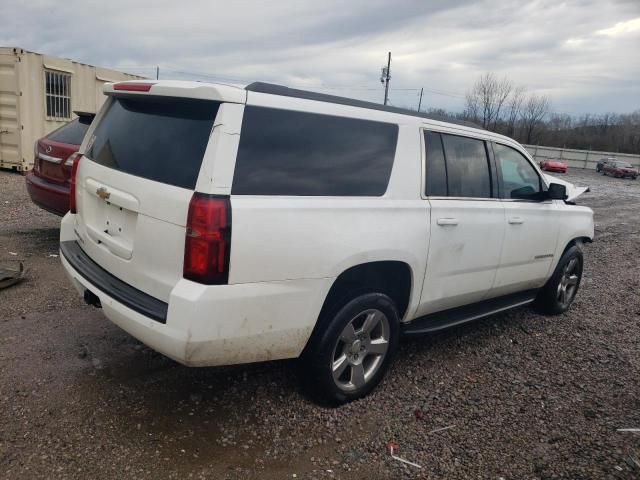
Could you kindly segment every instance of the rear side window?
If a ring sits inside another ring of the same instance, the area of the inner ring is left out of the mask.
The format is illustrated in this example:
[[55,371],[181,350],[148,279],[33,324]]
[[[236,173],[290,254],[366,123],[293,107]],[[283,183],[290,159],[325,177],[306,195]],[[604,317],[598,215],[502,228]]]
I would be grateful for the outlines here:
[[398,125],[365,120],[267,108],[247,106],[245,110],[231,193],[238,195],[338,196],[382,196],[387,189],[394,158],[398,133]]
[[448,195],[454,197],[491,198],[491,179],[489,167],[489,163],[484,141],[476,139],[454,135],[442,134],[447,169],[448,187]]
[[92,121],[93,117],[87,116],[80,116],[52,132],[45,138],[57,142],[76,145],[80,145]]
[[447,196],[447,177],[446,166],[441,137],[439,133],[427,131],[425,135],[426,163],[426,195],[431,196]]
[[141,177],[176,186],[190,189],[194,188],[218,108],[219,102],[166,97],[142,96],[138,97],[115,97],[95,131],[85,155],[99,164]]

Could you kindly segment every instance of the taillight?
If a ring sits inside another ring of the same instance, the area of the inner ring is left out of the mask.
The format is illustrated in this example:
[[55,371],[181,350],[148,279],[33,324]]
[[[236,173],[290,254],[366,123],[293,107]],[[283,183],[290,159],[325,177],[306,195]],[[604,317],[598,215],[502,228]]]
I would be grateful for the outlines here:
[[183,274],[184,278],[205,284],[224,284],[228,282],[231,234],[231,211],[229,197],[224,197],[204,194],[195,192],[190,202],[187,220]]
[[82,157],[81,155],[77,155],[73,161],[71,174],[70,181],[70,186],[69,205],[70,213],[75,214],[77,213],[76,187],[77,181],[77,172],[80,160]]
[[78,152],[74,152],[65,160],[64,165],[64,166],[68,167],[72,167],[74,162],[75,162],[75,159],[80,156],[80,153]]

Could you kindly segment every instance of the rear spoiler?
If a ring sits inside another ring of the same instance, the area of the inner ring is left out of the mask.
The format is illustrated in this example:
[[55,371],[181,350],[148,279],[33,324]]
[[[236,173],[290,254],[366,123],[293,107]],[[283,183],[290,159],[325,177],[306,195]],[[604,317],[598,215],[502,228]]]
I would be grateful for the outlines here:
[[115,95],[125,95],[129,96],[148,95],[200,99],[231,103],[245,104],[247,99],[247,91],[243,88],[235,86],[218,83],[207,83],[191,81],[165,80],[137,80],[133,81],[124,81],[113,83],[105,83],[103,86],[103,93],[108,96]]

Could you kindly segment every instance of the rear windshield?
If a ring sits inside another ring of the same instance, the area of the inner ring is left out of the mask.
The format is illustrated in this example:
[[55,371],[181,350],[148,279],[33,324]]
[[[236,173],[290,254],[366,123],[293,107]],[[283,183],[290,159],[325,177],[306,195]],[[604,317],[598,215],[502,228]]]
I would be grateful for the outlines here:
[[93,118],[92,116],[80,116],[49,134],[46,138],[56,142],[71,144],[76,145],[80,145],[90,125]]
[[97,163],[134,175],[156,181],[184,188],[193,189],[195,185],[216,114],[219,106],[219,102],[167,97],[143,96],[145,97],[115,97],[104,116],[96,128],[85,155]]

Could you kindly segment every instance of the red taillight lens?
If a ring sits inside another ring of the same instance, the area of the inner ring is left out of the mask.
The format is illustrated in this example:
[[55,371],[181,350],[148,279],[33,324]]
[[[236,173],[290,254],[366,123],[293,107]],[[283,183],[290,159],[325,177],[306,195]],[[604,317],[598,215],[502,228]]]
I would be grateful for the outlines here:
[[113,86],[114,90],[131,91],[139,91],[148,92],[155,83],[146,83],[138,82],[140,83],[130,82],[124,82],[122,83],[115,83]]
[[194,193],[189,205],[186,232],[183,274],[184,278],[206,284],[224,284],[228,282],[231,232],[231,211],[229,198],[199,193]]
[[74,152],[66,159],[63,165],[66,167],[72,167],[75,160],[81,154],[78,152]]
[[77,181],[76,180],[79,163],[82,155],[78,155],[74,158],[73,162],[70,180],[70,188],[69,205],[70,213],[75,214],[77,213],[76,186]]

